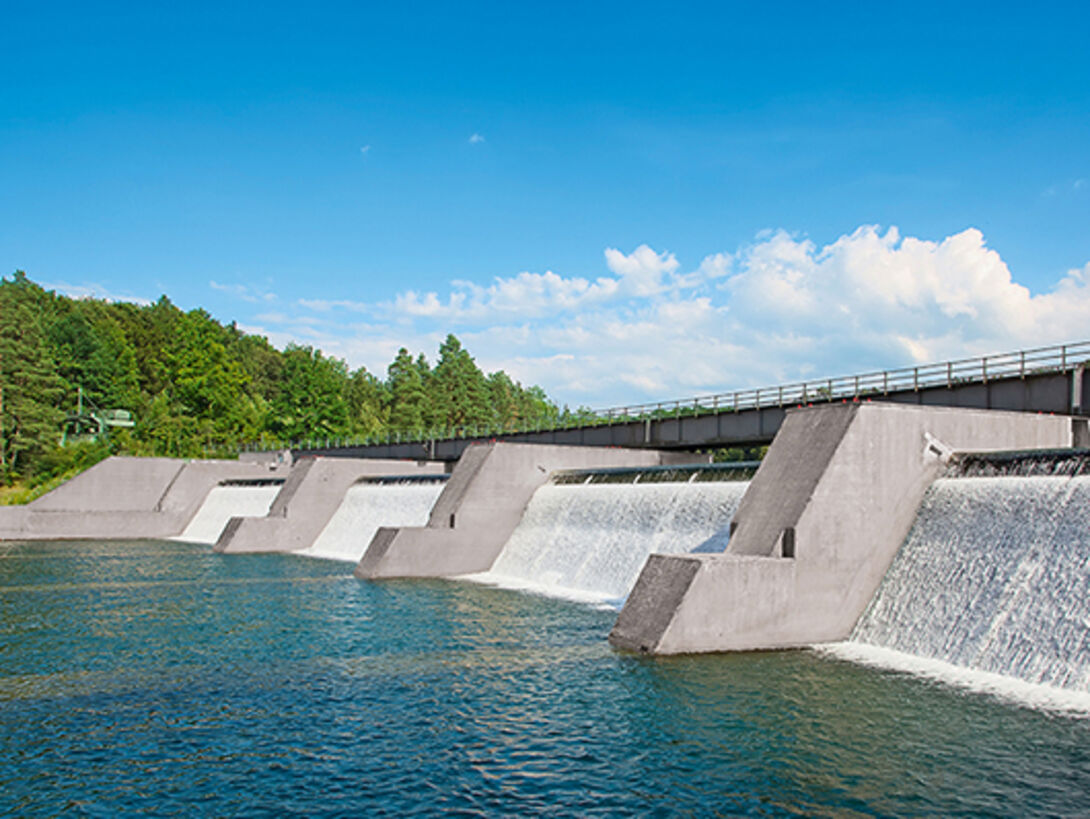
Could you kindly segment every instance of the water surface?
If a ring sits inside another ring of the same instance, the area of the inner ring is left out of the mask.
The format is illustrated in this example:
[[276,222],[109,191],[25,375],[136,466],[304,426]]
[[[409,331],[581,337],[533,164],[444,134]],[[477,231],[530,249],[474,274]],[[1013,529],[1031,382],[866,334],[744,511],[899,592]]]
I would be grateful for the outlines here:
[[341,564],[280,555],[226,556],[183,542],[81,542],[0,545],[0,812],[16,815],[208,814],[406,815],[442,812],[477,815],[1084,815],[1090,811],[1090,722],[1012,705],[984,696],[803,651],[657,659],[615,653],[604,640],[616,614],[568,602],[456,582],[360,582]]

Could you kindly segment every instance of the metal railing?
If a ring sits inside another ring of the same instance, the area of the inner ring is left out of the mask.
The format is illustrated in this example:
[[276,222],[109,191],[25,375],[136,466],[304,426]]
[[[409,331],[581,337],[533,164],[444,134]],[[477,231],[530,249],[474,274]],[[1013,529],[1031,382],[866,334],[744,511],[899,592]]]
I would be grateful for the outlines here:
[[787,406],[912,391],[937,387],[949,388],[966,383],[986,383],[993,380],[1069,370],[1079,363],[1090,360],[1090,341],[1075,343],[882,371],[805,381],[776,386],[714,394],[680,400],[642,404],[598,410],[595,414],[617,419],[636,418],[682,410],[699,410],[700,414]]
[[359,438],[332,438],[273,443],[265,441],[242,446],[242,451],[264,451],[289,447],[295,449],[314,449],[406,443],[426,443],[447,440],[554,431],[585,427],[804,405],[841,400],[853,400],[932,388],[952,388],[960,385],[1067,371],[1082,363],[1090,362],[1090,340],[1073,343],[902,368],[718,393],[682,399],[575,412],[558,419],[519,425],[448,428]]

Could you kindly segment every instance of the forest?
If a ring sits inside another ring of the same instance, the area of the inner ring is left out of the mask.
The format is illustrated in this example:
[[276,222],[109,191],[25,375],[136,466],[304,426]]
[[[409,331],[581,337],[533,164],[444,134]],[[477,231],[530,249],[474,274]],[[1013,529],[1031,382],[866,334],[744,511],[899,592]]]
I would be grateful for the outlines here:
[[[402,347],[381,377],[310,347],[292,344],[280,351],[264,337],[243,332],[233,323],[224,325],[200,308],[183,312],[165,296],[149,305],[72,298],[47,290],[17,270],[12,278],[0,278],[0,486],[26,488],[68,474],[111,454],[154,455],[181,457],[232,457],[243,444],[258,442],[269,446],[301,439],[373,439],[393,435],[429,436],[457,429],[495,431],[553,424],[573,414],[560,408],[537,386],[524,387],[502,370],[485,375],[454,335],[446,336],[434,364]],[[131,411],[135,425],[111,430],[107,437],[60,446],[66,418],[82,399],[88,408]]]

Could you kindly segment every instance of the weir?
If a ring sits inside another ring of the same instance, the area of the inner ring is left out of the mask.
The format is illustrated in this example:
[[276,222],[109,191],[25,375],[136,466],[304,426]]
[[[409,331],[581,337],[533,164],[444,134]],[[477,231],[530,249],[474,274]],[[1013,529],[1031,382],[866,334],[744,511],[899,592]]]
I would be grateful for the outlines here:
[[640,450],[493,443],[470,446],[463,454],[431,511],[426,527],[380,527],[354,571],[362,579],[414,577],[445,577],[489,571],[520,520],[535,491],[548,481],[549,474],[560,469],[662,466],[698,460],[700,456],[671,454],[652,450]]
[[[373,478],[408,479],[420,477],[433,478],[444,475],[444,465],[426,461],[389,461],[343,458],[322,458],[308,457],[296,462],[265,517],[237,517],[230,520],[214,546],[216,552],[239,553],[270,552],[298,552],[313,547],[342,506],[347,492],[359,481]],[[337,551],[328,538],[323,549]]]
[[261,517],[266,515],[274,499],[279,492],[284,481],[280,480],[229,481],[212,488],[201,507],[182,533],[174,538],[182,541],[215,544],[231,517]]
[[590,471],[561,471],[534,493],[525,513],[490,570],[465,579],[556,596],[619,605],[629,593],[649,553],[723,552],[729,537],[729,523],[747,487],[751,467],[724,466],[720,467],[668,467]]
[[378,528],[382,526],[421,526],[426,523],[431,509],[443,488],[447,475],[424,475],[411,478],[401,477],[386,479],[363,480],[348,489],[340,506],[313,545],[296,553],[305,556],[358,563]]
[[[942,478],[930,488],[913,528],[850,639],[856,645],[883,648],[968,669],[1090,694],[1090,476],[1060,477],[1006,475],[1008,476]],[[1088,463],[1086,456],[1066,461]]]
[[112,456],[25,506],[0,508],[0,540],[49,540],[71,538],[99,538],[122,539],[166,538],[180,535],[202,506],[211,491],[225,481],[260,481],[282,479],[288,474],[289,464],[278,458],[265,461],[190,460]]
[[915,519],[923,495],[956,451],[1071,447],[1073,430],[1071,418],[947,409],[898,407],[886,404],[846,404],[790,412],[738,508],[728,549],[725,554],[651,555],[612,630],[610,641],[622,648],[658,653],[746,650],[800,646],[846,639],[872,597]]

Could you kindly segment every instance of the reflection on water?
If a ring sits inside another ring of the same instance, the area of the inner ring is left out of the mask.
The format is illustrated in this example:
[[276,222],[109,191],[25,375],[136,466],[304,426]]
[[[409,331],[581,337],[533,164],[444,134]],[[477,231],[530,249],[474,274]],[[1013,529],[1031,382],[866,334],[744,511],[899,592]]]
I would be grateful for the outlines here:
[[830,815],[1072,815],[1090,811],[1090,722],[1006,705],[985,697],[803,651],[659,659],[617,654],[604,641],[615,615],[582,606],[455,582],[357,582],[343,565],[280,555],[231,557],[183,543],[83,543],[10,546],[0,557],[0,810],[17,814],[134,812],[224,814],[292,811],[309,815],[462,811],[491,815],[548,813]]

